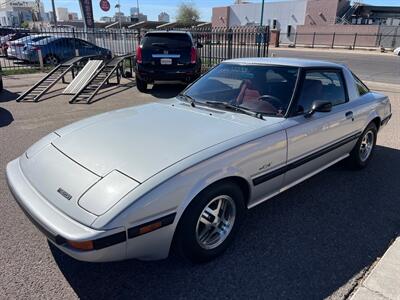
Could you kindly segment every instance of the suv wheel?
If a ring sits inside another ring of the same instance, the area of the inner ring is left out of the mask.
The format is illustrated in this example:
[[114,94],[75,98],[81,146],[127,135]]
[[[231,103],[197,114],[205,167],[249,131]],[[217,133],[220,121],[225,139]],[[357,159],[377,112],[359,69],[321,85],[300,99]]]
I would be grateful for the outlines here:
[[144,92],[143,93],[147,91],[147,83],[144,81],[137,78],[136,79],[136,84],[137,88],[140,92]]
[[204,262],[212,260],[224,252],[231,243],[245,214],[244,196],[240,188],[234,184],[229,182],[225,182],[218,185],[211,186],[199,194],[191,203],[184,213],[177,228],[175,244],[179,253],[193,262]]

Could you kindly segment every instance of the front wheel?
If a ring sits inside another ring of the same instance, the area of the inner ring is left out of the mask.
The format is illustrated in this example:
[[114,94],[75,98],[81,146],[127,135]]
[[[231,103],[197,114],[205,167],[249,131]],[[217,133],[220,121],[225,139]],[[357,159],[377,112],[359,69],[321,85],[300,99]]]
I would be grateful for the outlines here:
[[192,202],[186,210],[178,226],[176,234],[176,247],[180,254],[194,262],[204,262],[212,260],[224,252],[231,243],[245,214],[244,196],[240,188],[236,185],[230,182],[226,182],[208,188],[199,194]]
[[367,166],[373,154],[375,148],[377,137],[377,128],[374,123],[370,123],[364,131],[358,140],[355,146],[350,154],[349,160],[350,166],[357,169],[361,169]]

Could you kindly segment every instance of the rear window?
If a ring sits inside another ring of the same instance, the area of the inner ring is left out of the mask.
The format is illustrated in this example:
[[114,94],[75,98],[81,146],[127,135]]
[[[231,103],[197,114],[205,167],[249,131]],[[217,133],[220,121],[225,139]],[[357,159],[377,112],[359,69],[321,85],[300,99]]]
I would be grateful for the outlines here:
[[147,34],[143,39],[143,47],[148,47],[148,48],[152,47],[171,48],[189,48],[193,45],[192,44],[190,37],[186,34],[159,33],[156,33],[152,34]]

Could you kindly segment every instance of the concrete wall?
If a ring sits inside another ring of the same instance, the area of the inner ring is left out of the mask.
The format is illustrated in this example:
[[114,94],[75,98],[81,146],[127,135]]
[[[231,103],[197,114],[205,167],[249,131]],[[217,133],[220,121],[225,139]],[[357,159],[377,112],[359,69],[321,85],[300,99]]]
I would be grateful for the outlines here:
[[379,28],[377,25],[344,25],[336,24],[334,25],[313,26],[309,25],[298,26],[297,29],[298,34],[296,43],[299,44],[311,45],[312,43],[314,31],[316,32],[315,45],[322,45],[331,46],[333,38],[333,34],[335,33],[335,46],[353,46],[355,38],[355,34],[357,34],[356,43],[356,47],[373,47],[377,46],[377,39]]
[[[307,5],[307,0],[297,0],[295,1],[291,1],[273,2],[265,3],[264,10],[263,25],[268,25],[272,28],[274,18],[276,21],[277,29],[280,29],[282,33],[286,33],[290,24],[291,26],[291,36],[288,37],[286,34],[282,34],[281,38],[287,41],[293,40],[297,25],[304,24],[306,7]],[[234,26],[257,25],[260,23],[261,11],[261,3],[249,3],[247,4],[234,5],[230,6],[229,26]]]

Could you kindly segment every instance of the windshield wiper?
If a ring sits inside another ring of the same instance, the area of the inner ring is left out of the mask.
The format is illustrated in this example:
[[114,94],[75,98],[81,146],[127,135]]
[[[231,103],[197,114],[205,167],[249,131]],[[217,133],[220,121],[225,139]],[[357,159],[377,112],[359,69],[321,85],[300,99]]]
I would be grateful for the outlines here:
[[205,102],[207,105],[225,108],[248,115],[255,117],[259,119],[264,120],[263,116],[262,114],[258,112],[254,112],[250,110],[246,109],[242,107],[233,105],[227,102],[215,101],[207,101]]
[[183,99],[187,102],[189,102],[189,103],[192,107],[196,107],[196,100],[192,97],[186,94],[183,94],[181,93],[177,95],[179,96],[179,97]]

